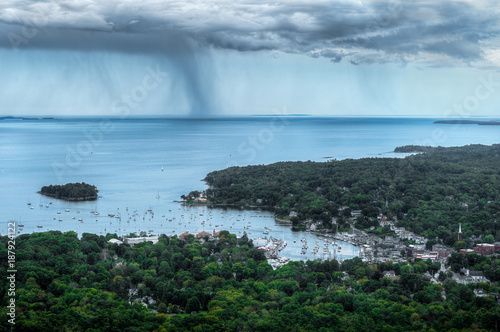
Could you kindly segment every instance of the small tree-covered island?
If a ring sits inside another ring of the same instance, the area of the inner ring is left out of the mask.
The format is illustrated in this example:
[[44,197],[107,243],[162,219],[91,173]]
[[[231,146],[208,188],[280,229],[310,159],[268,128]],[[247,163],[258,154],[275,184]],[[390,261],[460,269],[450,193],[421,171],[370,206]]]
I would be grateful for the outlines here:
[[96,186],[88,184],[83,182],[81,183],[68,183],[64,185],[55,185],[43,186],[39,192],[40,194],[58,199],[70,201],[79,201],[96,200],[98,197],[98,191]]
[[280,162],[269,165],[260,165],[241,167],[233,167],[209,173],[204,179],[211,188],[201,192],[195,190],[183,198],[188,202],[193,202],[199,197],[207,204],[219,204],[274,207],[277,218],[291,221],[295,227],[304,228],[307,224],[316,223],[323,231],[348,230],[352,226],[359,229],[368,229],[379,226],[382,219],[393,221],[395,226],[402,227],[432,240],[452,246],[457,240],[457,231],[461,223],[464,239],[478,239],[491,235],[497,242],[500,238],[500,143],[492,146],[475,145],[445,148],[438,148],[410,146],[396,148],[401,152],[422,152],[403,158],[370,158],[338,160],[323,162]]

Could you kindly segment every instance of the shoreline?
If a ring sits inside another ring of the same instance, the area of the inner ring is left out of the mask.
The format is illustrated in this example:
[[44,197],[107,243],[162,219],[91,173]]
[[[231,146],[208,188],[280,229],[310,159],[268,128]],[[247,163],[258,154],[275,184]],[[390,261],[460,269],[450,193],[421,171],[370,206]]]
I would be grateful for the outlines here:
[[258,209],[271,210],[275,210],[275,207],[259,205],[259,206],[252,205],[230,204],[217,203],[207,202],[206,203],[202,202],[196,202],[178,201],[174,201],[172,202],[179,203],[183,206],[204,206],[220,208],[221,207],[232,207],[232,208],[236,207],[242,209]]
[[44,196],[50,197],[56,199],[73,202],[74,201],[92,201],[97,200],[99,196],[93,196],[78,198],[59,197],[56,197],[56,195],[49,194],[45,193],[43,193],[40,191],[37,192],[37,193]]

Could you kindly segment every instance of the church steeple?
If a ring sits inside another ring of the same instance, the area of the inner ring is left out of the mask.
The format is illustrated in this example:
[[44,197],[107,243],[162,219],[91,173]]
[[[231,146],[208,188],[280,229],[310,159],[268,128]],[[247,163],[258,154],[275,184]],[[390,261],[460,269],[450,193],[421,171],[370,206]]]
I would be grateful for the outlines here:
[[459,224],[459,230],[457,236],[457,241],[459,241],[463,239],[463,236],[461,228],[461,224]]

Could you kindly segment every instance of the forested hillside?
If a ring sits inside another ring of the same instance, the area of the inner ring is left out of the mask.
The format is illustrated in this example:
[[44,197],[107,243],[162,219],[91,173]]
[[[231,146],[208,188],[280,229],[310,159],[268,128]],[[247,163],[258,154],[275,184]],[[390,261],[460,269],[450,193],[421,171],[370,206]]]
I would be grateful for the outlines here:
[[397,219],[399,225],[432,239],[437,237],[447,244],[454,244],[459,222],[466,237],[491,235],[500,240],[500,180],[500,144],[490,146],[475,145],[449,148],[424,148],[427,152],[402,158],[369,158],[322,162],[281,162],[273,164],[230,168],[209,173],[205,179],[211,187],[203,193],[211,203],[275,207],[277,216],[288,218],[293,211],[298,215],[290,219],[297,225],[308,220],[319,220],[327,228],[332,228],[332,218],[337,218],[341,228],[354,210],[362,210],[362,216],[357,219],[357,227],[364,228],[377,224],[376,217],[382,214],[393,220]]
[[[461,285],[447,279],[447,275],[439,275],[444,285],[432,284],[424,274],[438,272],[439,264],[418,260],[414,262],[373,264],[364,263],[358,258],[339,263],[335,260],[322,262],[292,262],[275,270],[267,263],[262,252],[254,248],[245,236],[239,238],[223,230],[218,240],[202,243],[190,235],[184,240],[174,237],[161,236],[158,244],[142,243],[133,247],[107,243],[114,235],[100,236],[84,233],[80,241],[74,232],[50,232],[21,235],[16,240],[16,331],[236,331],[369,331],[450,330],[471,331],[479,329],[495,331],[500,320],[500,309],[496,302],[497,284],[479,284]],[[7,281],[0,284],[0,294],[2,301],[0,331],[9,331],[11,326],[7,322]],[[0,270],[5,276],[7,268],[7,237],[0,237]],[[465,264],[482,264],[455,259],[453,263],[458,269]],[[492,295],[476,297],[473,289],[480,289]],[[394,271],[394,277],[384,277],[384,271]],[[486,264],[498,264],[490,259]]]

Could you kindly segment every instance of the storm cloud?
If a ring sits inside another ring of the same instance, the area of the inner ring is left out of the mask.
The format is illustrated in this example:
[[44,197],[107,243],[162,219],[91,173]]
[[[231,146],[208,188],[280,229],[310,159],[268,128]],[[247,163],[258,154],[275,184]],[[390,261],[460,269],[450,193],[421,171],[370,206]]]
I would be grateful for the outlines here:
[[[353,63],[422,62],[434,65],[447,65],[485,60],[485,56],[491,47],[488,41],[495,40],[500,30],[498,5],[493,1],[321,1],[293,1],[264,3],[256,1],[113,1],[82,0],[78,1],[56,0],[43,2],[25,0],[21,1],[3,1],[0,5],[0,35],[4,36],[0,41],[1,47],[54,48],[88,50],[98,49],[145,53],[166,52],[186,52],[193,47],[203,48],[207,47],[236,50],[241,52],[267,50],[329,58],[335,63],[345,59]],[[35,38],[29,38],[29,28],[40,28]]]
[[[404,68],[410,63],[414,68],[433,69],[451,69],[457,76],[465,68],[497,70],[500,60],[499,36],[500,26],[498,4],[491,0],[435,1],[427,0],[405,1],[398,0],[346,1],[302,0],[266,2],[251,0],[222,1],[98,0],[8,0],[0,2],[0,96],[3,114],[109,114],[110,105],[140,82],[146,73],[145,67],[160,67],[169,73],[169,78],[145,99],[132,114],[179,114],[202,117],[220,114],[267,113],[279,104],[291,104],[297,112],[350,112],[355,104],[358,109],[397,113],[406,103],[393,105],[394,91],[405,88],[406,93],[419,101],[426,100],[436,90],[430,80],[410,71],[419,83],[406,79],[398,85],[389,78],[387,68]],[[448,104],[460,88],[448,89],[450,96],[438,99]],[[453,87],[460,82],[450,76],[446,84]],[[434,98],[428,109],[437,111]],[[390,69],[393,78],[403,74]],[[302,95],[315,96],[303,102]],[[280,60],[269,60],[269,55]],[[470,72],[468,80],[476,74]],[[435,71],[435,77],[443,77]]]

